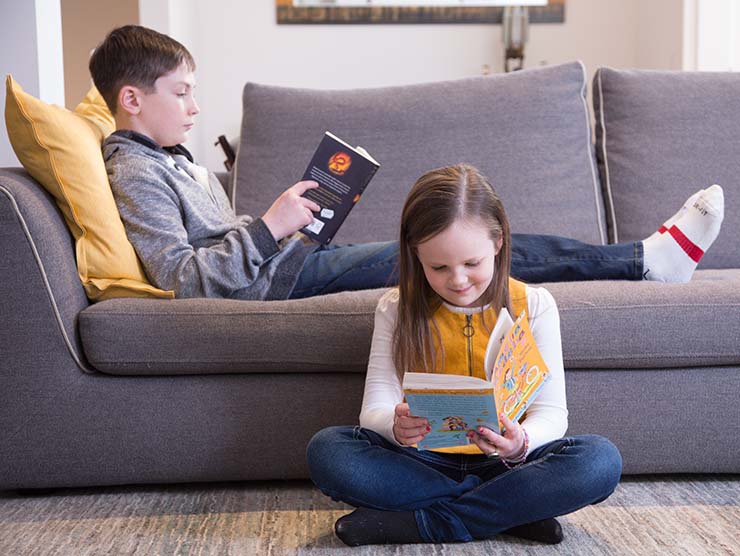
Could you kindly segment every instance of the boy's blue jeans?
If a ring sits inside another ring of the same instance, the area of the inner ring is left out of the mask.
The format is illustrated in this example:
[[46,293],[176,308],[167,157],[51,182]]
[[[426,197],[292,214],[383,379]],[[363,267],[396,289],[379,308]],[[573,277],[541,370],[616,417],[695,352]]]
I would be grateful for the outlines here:
[[607,498],[617,486],[621,473],[621,456],[613,444],[601,436],[587,435],[562,438],[533,450],[524,464],[511,470],[498,460],[474,455],[444,454],[396,446],[375,432],[358,426],[329,427],[317,433],[308,445],[307,458],[311,478],[321,491],[333,499],[353,505],[383,510],[413,510],[421,537],[428,542],[454,542],[489,538],[514,526],[569,513]]
[[[511,276],[533,283],[553,281],[596,280],[600,279],[629,280],[641,279],[643,270],[643,247],[641,242],[606,245],[592,245],[568,238],[548,235],[512,234],[512,255]],[[398,241],[386,242],[330,246],[321,246],[308,257],[290,297],[299,298],[342,291],[377,288],[397,285]]]

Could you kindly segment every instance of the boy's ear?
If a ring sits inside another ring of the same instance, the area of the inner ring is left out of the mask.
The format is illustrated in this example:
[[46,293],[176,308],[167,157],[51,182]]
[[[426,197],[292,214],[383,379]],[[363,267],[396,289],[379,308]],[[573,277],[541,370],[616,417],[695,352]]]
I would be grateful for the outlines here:
[[137,87],[126,85],[120,89],[118,96],[118,104],[121,109],[131,115],[137,115],[141,110],[141,92]]

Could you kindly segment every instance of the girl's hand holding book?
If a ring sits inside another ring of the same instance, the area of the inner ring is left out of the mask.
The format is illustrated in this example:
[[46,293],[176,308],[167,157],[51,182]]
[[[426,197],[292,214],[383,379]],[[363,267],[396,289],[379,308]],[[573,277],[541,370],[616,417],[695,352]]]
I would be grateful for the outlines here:
[[517,461],[523,457],[526,448],[524,431],[520,423],[512,422],[503,412],[500,417],[505,429],[504,435],[497,434],[490,429],[483,427],[479,427],[474,431],[469,432],[468,435],[484,454],[493,458],[496,454],[503,459],[511,461]]
[[415,444],[422,440],[431,429],[426,418],[411,416],[409,407],[407,403],[398,403],[395,407],[393,430],[394,436],[400,444],[408,446]]

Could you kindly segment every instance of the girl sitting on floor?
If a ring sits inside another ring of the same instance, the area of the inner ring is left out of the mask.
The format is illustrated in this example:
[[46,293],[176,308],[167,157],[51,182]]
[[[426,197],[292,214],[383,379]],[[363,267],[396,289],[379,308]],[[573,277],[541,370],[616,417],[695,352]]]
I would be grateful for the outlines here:
[[[335,533],[348,546],[389,543],[456,542],[490,538],[501,533],[554,544],[562,540],[562,531],[555,517],[604,500],[614,491],[621,475],[621,457],[613,443],[597,435],[563,437],[568,424],[558,308],[551,294],[543,288],[528,286],[510,277],[511,239],[508,220],[501,201],[485,177],[471,166],[459,165],[429,171],[418,180],[407,197],[402,214],[400,239],[399,286],[383,296],[378,304],[359,427],[330,427],[317,433],[308,445],[307,458],[312,481],[328,496],[358,508],[336,522]],[[414,447],[431,428],[425,417],[411,415],[402,393],[403,372],[469,373],[484,379],[483,361],[488,337],[503,306],[514,316],[526,310],[533,336],[552,375],[519,423],[501,416],[506,429],[502,436],[482,426],[468,433],[473,443],[456,453],[418,450]],[[471,343],[462,330],[472,323]]]

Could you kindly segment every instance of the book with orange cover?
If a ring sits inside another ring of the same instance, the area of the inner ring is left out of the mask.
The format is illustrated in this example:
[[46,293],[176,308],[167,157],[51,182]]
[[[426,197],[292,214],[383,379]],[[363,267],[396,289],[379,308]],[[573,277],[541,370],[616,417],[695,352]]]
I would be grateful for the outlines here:
[[496,432],[505,430],[498,414],[503,412],[513,421],[518,421],[551,376],[537,347],[524,311],[516,320],[512,320],[507,310],[503,307],[490,337],[485,357],[486,380],[475,377],[461,375],[407,372],[404,376],[403,385],[406,400],[413,415],[427,418],[432,429],[416,447],[421,450],[466,446],[473,443],[467,438],[467,432],[485,426]]

